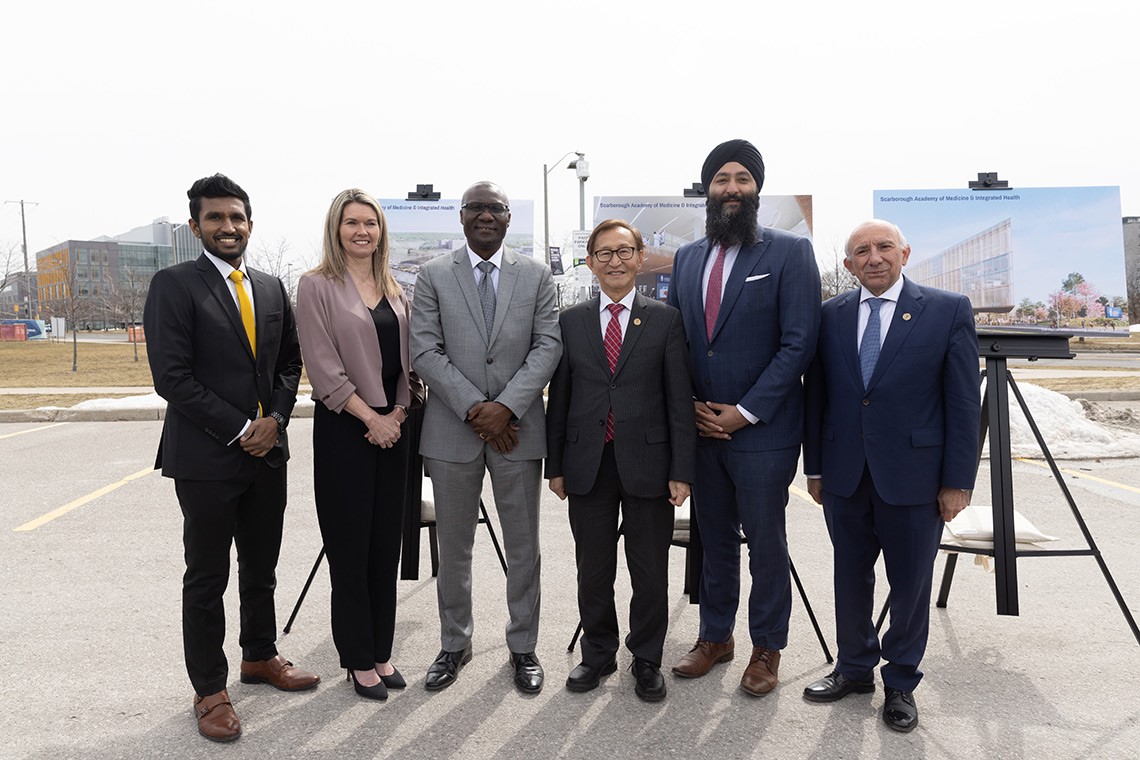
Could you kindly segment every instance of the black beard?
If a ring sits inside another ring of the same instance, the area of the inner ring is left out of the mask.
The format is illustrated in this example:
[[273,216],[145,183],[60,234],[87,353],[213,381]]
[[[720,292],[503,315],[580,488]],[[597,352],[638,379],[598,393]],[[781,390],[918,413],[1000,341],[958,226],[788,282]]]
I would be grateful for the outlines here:
[[200,240],[204,249],[209,253],[229,263],[239,260],[243,256],[248,244],[248,238],[239,250],[236,254],[227,253],[216,249],[213,245],[209,243],[204,238]]
[[[759,204],[759,193],[730,195],[718,197],[708,196],[706,203],[706,235],[712,240],[727,246],[738,244],[746,246],[755,244],[759,238],[757,219]],[[725,212],[724,203],[730,200],[738,200],[741,204],[735,213]]]

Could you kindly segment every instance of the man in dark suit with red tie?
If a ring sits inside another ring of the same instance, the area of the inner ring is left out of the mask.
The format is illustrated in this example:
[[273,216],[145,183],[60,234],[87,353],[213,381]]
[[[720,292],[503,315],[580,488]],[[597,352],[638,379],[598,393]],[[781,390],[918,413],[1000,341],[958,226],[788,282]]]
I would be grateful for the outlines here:
[[706,159],[700,174],[707,194],[706,237],[681,248],[676,254],[668,302],[682,311],[688,336],[696,402],[697,468],[693,507],[704,551],[700,589],[700,628],[695,646],[672,669],[677,676],[695,678],[734,658],[734,629],[740,593],[740,530],[747,541],[751,588],[747,603],[751,656],[740,680],[742,690],[758,697],[776,688],[781,650],[786,647],[791,604],[791,585],[785,526],[785,511],[802,440],[802,374],[813,356],[819,324],[820,280],[810,239],[758,225],[759,194],[764,180],[764,163],[755,146],[740,138],[717,145]]
[[[975,480],[980,415],[977,341],[971,305],[966,296],[919,285],[901,275],[911,251],[900,229],[887,221],[873,220],[857,227],[847,239],[845,265],[861,285],[824,303],[817,354],[805,378],[804,468],[811,496],[821,504],[833,546],[838,654],[834,672],[804,688],[806,700],[831,703],[853,693],[874,692],[873,669],[880,663],[886,694],[882,716],[889,727],[907,733],[918,725],[918,710],[912,693],[923,677],[919,667],[927,642],[933,563],[944,525],[968,505]],[[880,643],[872,618],[876,559],[882,553],[889,585],[890,624]]]
[[569,674],[567,689],[580,693],[597,688],[601,677],[615,671],[619,631],[614,599],[620,515],[633,593],[626,646],[634,656],[635,693],[645,701],[659,701],[667,695],[660,668],[668,618],[667,588],[668,552],[673,530],[674,510],[687,499],[694,474],[694,418],[683,321],[677,310],[635,292],[634,284],[645,258],[641,233],[620,219],[600,223],[589,237],[587,264],[598,278],[601,294],[560,314],[563,355],[550,385],[547,424],[548,459],[545,467],[550,489],[561,499],[569,498],[569,518],[574,537],[578,576],[578,606],[583,629],[581,663]]
[[250,197],[229,178],[219,174],[196,181],[188,192],[191,230],[201,241],[205,252],[197,259],[161,270],[152,279],[144,312],[149,360],[156,390],[168,403],[156,467],[173,480],[184,518],[183,638],[187,671],[196,692],[193,705],[200,734],[215,742],[237,739],[242,731],[227,691],[228,667],[223,648],[225,621],[222,597],[228,582],[231,543],[237,547],[241,612],[242,682],[269,683],[282,690],[312,689],[320,679],[290,664],[277,653],[274,590],[286,498],[287,423],[294,406],[301,369],[301,357],[291,304],[279,279],[247,267],[242,260],[252,228]]

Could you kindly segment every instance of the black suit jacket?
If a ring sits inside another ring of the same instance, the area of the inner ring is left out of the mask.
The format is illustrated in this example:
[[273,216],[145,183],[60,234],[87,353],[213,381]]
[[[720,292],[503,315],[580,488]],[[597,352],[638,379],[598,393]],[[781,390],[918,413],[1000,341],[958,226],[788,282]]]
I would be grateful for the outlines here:
[[598,297],[569,308],[559,316],[564,352],[550,385],[547,418],[547,445],[546,478],[563,476],[567,493],[587,495],[596,481],[605,440],[606,418],[611,407],[614,413],[614,453],[623,487],[634,496],[647,498],[668,494],[668,480],[692,483],[694,477],[695,415],[684,327],[680,311],[636,293],[616,368],[611,377],[603,343]]
[[[228,480],[254,465],[254,458],[243,451],[237,442],[227,446],[248,420],[257,418],[259,402],[265,417],[275,410],[288,419],[294,407],[302,363],[293,312],[281,280],[247,267],[248,278],[252,286],[256,326],[257,351],[255,360],[226,281],[205,254],[196,259],[158,271],[151,282],[143,317],[149,359],[156,392],[169,402],[156,464],[164,476],[190,480]],[[286,433],[264,459],[267,465],[278,468],[289,458]]]

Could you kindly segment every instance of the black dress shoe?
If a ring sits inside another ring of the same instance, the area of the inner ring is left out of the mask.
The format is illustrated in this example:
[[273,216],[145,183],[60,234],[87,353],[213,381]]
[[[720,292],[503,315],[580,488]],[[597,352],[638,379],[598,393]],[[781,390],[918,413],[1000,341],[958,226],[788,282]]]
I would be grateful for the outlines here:
[[470,643],[464,649],[454,652],[442,650],[428,670],[425,681],[425,688],[430,691],[439,691],[449,686],[457,679],[457,675],[462,666],[472,659],[472,649]]
[[918,724],[918,710],[912,692],[896,689],[889,687],[885,687],[886,699],[883,711],[883,720],[890,728],[902,732],[911,732]]
[[406,688],[406,682],[404,678],[397,669],[393,666],[393,673],[386,675],[380,674],[380,677],[384,685],[389,689],[401,689]]
[[382,701],[386,700],[388,695],[386,686],[383,681],[371,686],[362,685],[356,678],[355,673],[352,669],[348,669],[348,680],[352,681],[355,693],[365,698]]
[[532,694],[540,692],[543,686],[544,672],[534,652],[524,653],[517,653],[511,652],[510,661],[515,670],[514,683],[519,690],[525,693]]
[[572,670],[567,679],[566,686],[569,691],[576,692],[588,692],[598,687],[601,677],[614,673],[617,667],[616,661],[612,660],[601,666],[592,666],[582,662]]
[[666,687],[664,679],[660,672],[660,667],[644,659],[635,657],[631,666],[635,679],[635,694],[645,702],[657,702],[663,700],[666,696]]
[[804,699],[815,702],[834,702],[852,693],[864,694],[873,692],[875,688],[874,681],[856,681],[834,671],[828,675],[812,683],[803,690]]

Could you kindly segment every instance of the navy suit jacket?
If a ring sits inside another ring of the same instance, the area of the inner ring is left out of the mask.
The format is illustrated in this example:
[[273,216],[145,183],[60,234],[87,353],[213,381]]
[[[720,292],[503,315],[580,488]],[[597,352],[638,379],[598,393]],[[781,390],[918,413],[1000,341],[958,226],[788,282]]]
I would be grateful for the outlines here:
[[[282,283],[275,277],[247,267],[248,277],[253,289],[257,350],[255,358],[244,330],[238,309],[222,275],[204,254],[194,261],[181,263],[157,272],[150,285],[143,318],[155,391],[168,402],[162,437],[156,461],[164,476],[188,480],[228,480],[244,469],[251,471],[256,459],[244,452],[238,442],[228,445],[247,421],[257,418],[259,403],[265,417],[275,410],[288,419],[293,410],[301,371],[301,356],[292,308]],[[288,437],[283,431],[276,446],[263,459],[270,467],[280,467],[288,458]]]
[[846,499],[854,493],[867,467],[878,494],[888,503],[902,505],[933,503],[941,487],[971,489],[975,480],[980,419],[978,349],[971,304],[965,296],[918,285],[906,278],[869,387],[863,388],[857,345],[858,313],[861,290],[857,288],[830,299],[823,306],[818,352],[805,379],[806,403],[804,450],[804,474],[823,476],[823,489]]
[[[711,342],[705,327],[703,272],[711,250],[716,248],[705,238],[682,247],[676,254],[667,303],[681,310],[688,338],[695,399],[742,406],[760,421],[733,433],[726,445],[741,451],[758,451],[800,446],[803,430],[801,377],[811,361],[816,344],[820,317],[820,280],[811,240],[780,230],[761,228],[758,243],[740,249],[726,285]],[[702,438],[704,445],[715,440]]]

